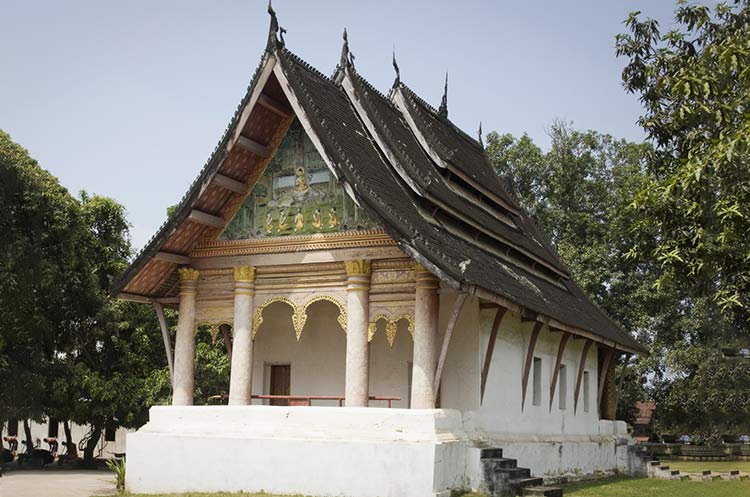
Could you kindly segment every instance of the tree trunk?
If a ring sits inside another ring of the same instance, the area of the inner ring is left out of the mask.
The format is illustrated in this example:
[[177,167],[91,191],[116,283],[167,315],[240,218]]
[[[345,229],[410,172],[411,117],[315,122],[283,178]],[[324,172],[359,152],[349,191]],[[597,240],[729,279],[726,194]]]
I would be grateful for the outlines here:
[[32,453],[34,448],[30,426],[28,419],[23,419],[23,425],[26,441],[26,448],[25,453]]
[[83,459],[85,465],[93,464],[94,458],[94,452],[101,436],[102,428],[103,423],[99,422],[95,422],[92,426],[91,434],[86,444],[84,451]]
[[0,453],[4,449],[2,431],[3,433],[3,424],[0,420]]
[[74,448],[71,431],[70,429],[70,425],[68,420],[64,420],[63,423],[65,438],[66,455],[70,456],[78,452]]

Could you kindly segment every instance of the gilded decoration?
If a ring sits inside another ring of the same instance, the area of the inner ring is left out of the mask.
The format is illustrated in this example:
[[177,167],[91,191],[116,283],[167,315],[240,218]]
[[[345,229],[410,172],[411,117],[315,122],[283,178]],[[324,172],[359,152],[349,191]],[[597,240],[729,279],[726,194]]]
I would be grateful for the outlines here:
[[398,328],[398,322],[403,319],[407,320],[409,332],[413,341],[414,333],[414,318],[410,315],[401,315],[394,318],[391,318],[385,314],[377,314],[372,319],[368,327],[368,342],[371,342],[374,338],[377,328],[377,324],[380,320],[384,320],[386,324],[385,330],[386,334],[386,338],[390,347],[392,348],[394,344]]
[[371,274],[371,261],[366,259],[360,260],[353,260],[345,261],[346,272],[348,276],[367,276]]
[[367,229],[376,226],[362,210],[347,196],[318,153],[299,121],[295,119],[266,169],[224,230],[220,238],[226,240],[256,239],[261,238]]
[[254,340],[263,321],[263,311],[270,305],[276,302],[282,302],[290,306],[293,312],[292,317],[293,328],[298,342],[301,340],[301,336],[307,319],[307,310],[309,306],[319,301],[327,301],[332,303],[338,307],[339,313],[337,320],[341,327],[346,333],[347,323],[347,314],[345,306],[340,303],[337,299],[329,296],[316,296],[307,301],[304,305],[299,306],[287,297],[280,296],[269,299],[255,309],[253,320],[252,335]]
[[179,276],[180,282],[196,282],[200,276],[200,272],[196,269],[188,267],[182,267],[177,269]]
[[256,268],[252,266],[242,266],[238,267],[235,267],[233,272],[234,276],[234,280],[237,282],[254,282],[255,280]]
[[221,320],[219,321],[201,321],[196,323],[195,327],[195,331],[197,334],[198,329],[203,326],[207,327],[212,339],[212,343],[215,343],[221,330],[220,328],[225,325],[229,327],[229,332],[231,336],[233,328],[233,320]]

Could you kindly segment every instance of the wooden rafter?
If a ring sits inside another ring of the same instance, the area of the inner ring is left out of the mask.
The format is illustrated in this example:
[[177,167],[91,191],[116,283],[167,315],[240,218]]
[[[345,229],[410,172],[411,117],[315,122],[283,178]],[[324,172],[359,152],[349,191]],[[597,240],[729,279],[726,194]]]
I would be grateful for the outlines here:
[[270,150],[268,146],[264,145],[242,135],[240,135],[237,140],[237,145],[261,157],[266,158],[270,156]]
[[574,396],[574,415],[577,411],[577,408],[581,385],[587,357],[589,350],[594,341],[587,339],[585,343],[583,348],[579,365]]
[[619,379],[616,393],[615,402],[615,414],[617,411],[618,405],[624,379],[627,367],[629,363],[630,359],[630,354],[625,354]]
[[521,409],[523,410],[525,403],[528,381],[530,373],[530,369],[533,361],[533,356],[535,348],[543,323],[537,320],[532,331],[526,355],[522,378],[522,402]]
[[564,352],[567,343],[570,338],[571,334],[563,331],[559,344],[553,374],[550,386],[550,395],[549,408],[551,412],[555,394],[559,373]]
[[492,326],[486,352],[482,371],[480,393],[480,405],[483,400],[491,362],[497,337],[499,326],[508,308],[497,306],[495,317]]
[[453,310],[450,316],[443,339],[443,342],[437,366],[433,386],[434,386],[433,390],[435,397],[433,400],[433,406],[435,404],[439,390],[442,372],[447,354],[449,344],[459,316],[468,295],[465,293],[461,293],[457,295]]
[[193,208],[188,217],[189,220],[203,225],[215,228],[223,228],[225,225],[225,221],[222,217],[216,216]]
[[601,413],[601,403],[605,382],[609,367],[610,363],[615,352],[615,348],[607,347],[606,352],[599,375],[598,387],[597,392],[597,412]]
[[161,303],[157,302],[153,302],[152,304],[156,312],[162,334],[166,354],[170,375],[170,384],[173,384],[174,372],[174,368],[173,355],[168,325]]
[[288,108],[288,106],[265,94],[261,93],[258,98],[257,104],[261,106],[274,113],[286,119],[292,116],[292,110]]
[[159,251],[154,255],[154,259],[173,263],[182,265],[186,265],[190,263],[190,257],[186,255],[182,254],[173,253],[164,251]]
[[213,184],[230,191],[234,193],[242,194],[246,192],[247,186],[242,182],[229,177],[218,172],[213,179]]

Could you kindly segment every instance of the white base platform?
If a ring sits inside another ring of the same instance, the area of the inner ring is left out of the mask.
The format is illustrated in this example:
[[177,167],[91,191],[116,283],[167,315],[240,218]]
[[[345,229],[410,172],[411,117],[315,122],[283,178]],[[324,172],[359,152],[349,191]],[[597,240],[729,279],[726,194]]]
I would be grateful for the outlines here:
[[135,493],[236,491],[323,496],[375,497],[428,497],[449,493],[450,488],[465,488],[467,437],[462,431],[461,413],[450,410],[413,410],[378,408],[235,406],[202,406],[198,407],[153,407],[150,412],[150,422],[137,432],[128,435],[126,488]]
[[446,409],[422,410],[371,408],[242,406],[159,406],[150,409],[150,422],[136,432],[127,434],[126,490],[137,493],[210,492],[218,491],[353,497],[421,497],[448,496],[453,489],[482,489],[484,485],[479,447],[502,447],[505,457],[517,458],[520,466],[530,467],[534,475],[550,478],[637,472],[637,464],[627,446],[632,443],[623,422],[599,421],[598,435],[536,435],[489,433],[471,428],[471,421],[459,411]]

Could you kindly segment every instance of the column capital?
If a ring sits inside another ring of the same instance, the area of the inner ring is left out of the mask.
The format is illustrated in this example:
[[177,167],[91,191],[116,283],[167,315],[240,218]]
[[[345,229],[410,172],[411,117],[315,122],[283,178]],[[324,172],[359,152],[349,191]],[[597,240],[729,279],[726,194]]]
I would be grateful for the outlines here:
[[179,267],[178,272],[179,278],[181,282],[196,282],[200,276],[200,272],[196,269],[189,267]]
[[369,276],[371,273],[371,261],[366,259],[362,259],[360,260],[351,260],[345,261],[346,272],[348,276]]
[[252,266],[239,266],[234,268],[234,282],[248,282],[252,283],[255,281],[256,267]]

